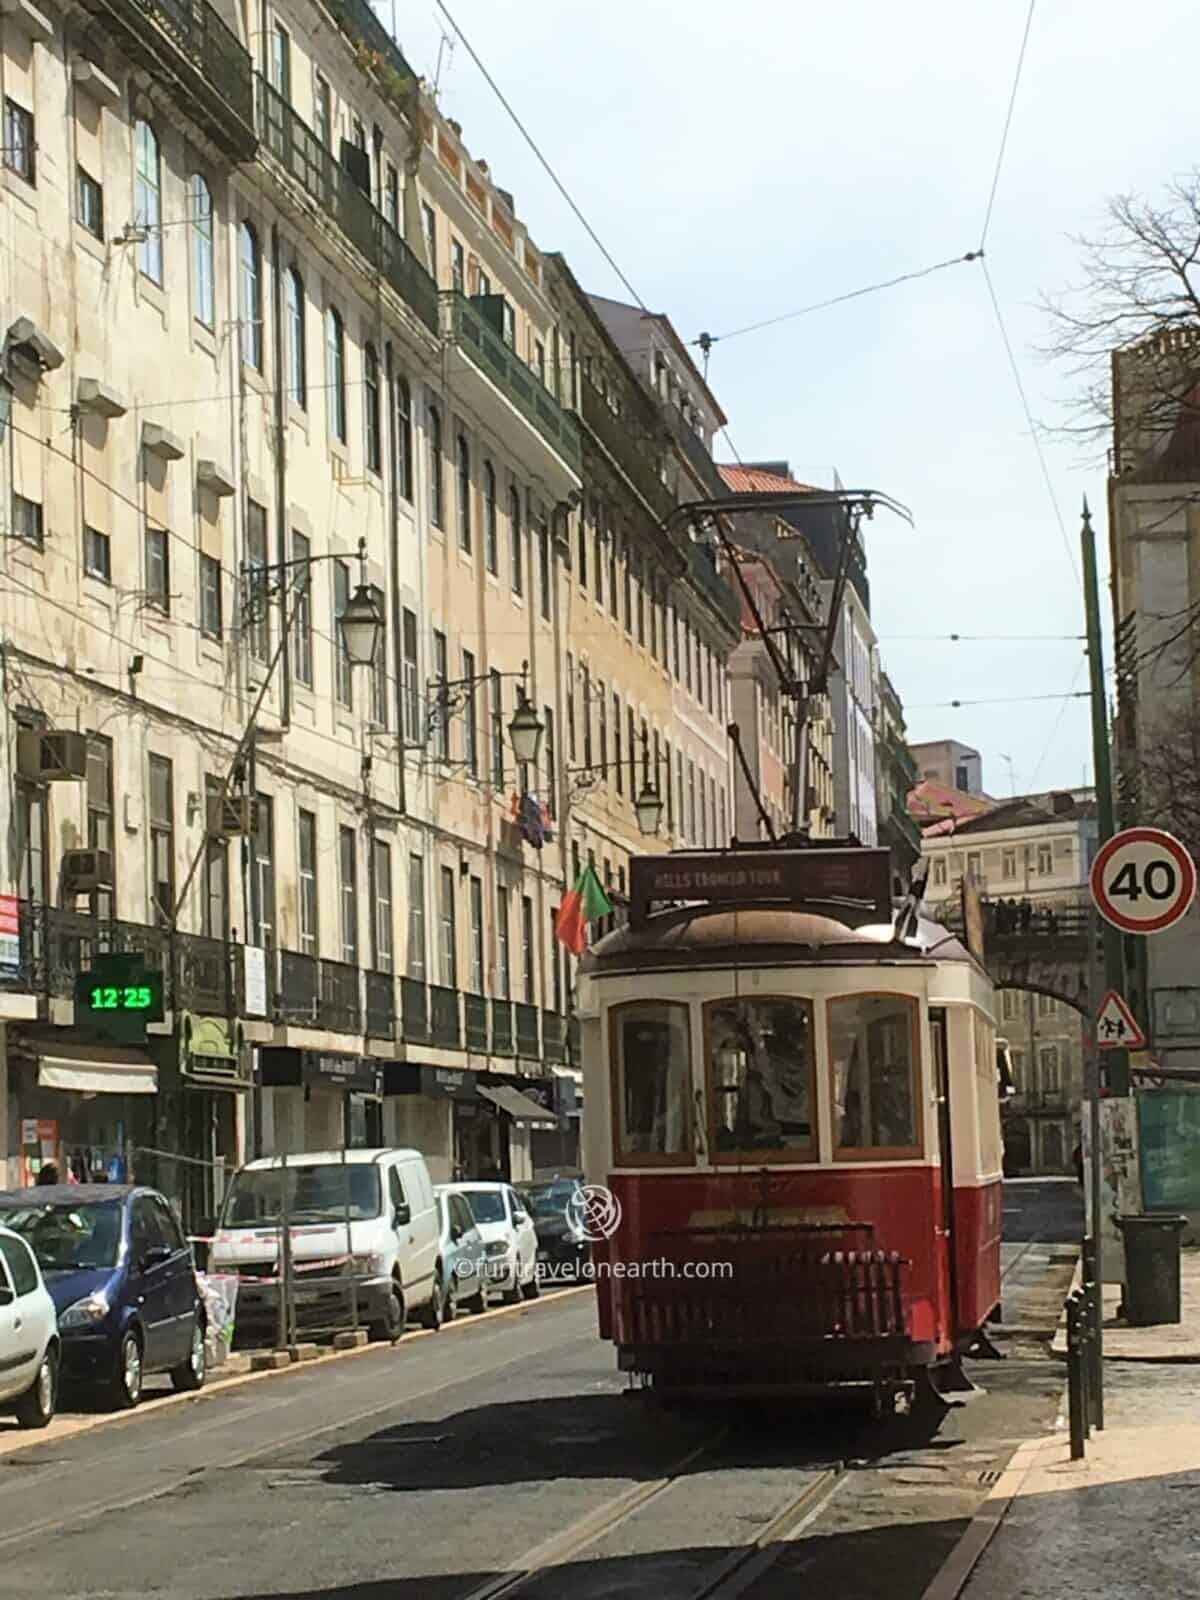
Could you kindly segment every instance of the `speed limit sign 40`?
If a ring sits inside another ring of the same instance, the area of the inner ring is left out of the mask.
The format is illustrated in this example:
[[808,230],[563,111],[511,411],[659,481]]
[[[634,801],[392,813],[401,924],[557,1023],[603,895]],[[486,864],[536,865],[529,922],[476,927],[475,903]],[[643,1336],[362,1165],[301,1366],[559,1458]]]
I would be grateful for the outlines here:
[[1197,883],[1196,867],[1187,849],[1173,836],[1158,829],[1138,827],[1119,832],[1100,848],[1092,866],[1090,883],[1093,902],[1102,916],[1126,933],[1151,934],[1164,930],[1184,916],[1195,898]]

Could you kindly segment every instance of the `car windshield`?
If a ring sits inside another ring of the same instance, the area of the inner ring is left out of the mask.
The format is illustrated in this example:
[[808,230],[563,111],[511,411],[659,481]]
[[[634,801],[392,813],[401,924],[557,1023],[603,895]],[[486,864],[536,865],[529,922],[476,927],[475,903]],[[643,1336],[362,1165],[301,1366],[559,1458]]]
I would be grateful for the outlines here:
[[501,1223],[507,1220],[503,1195],[498,1192],[486,1190],[466,1190],[465,1194],[476,1221],[480,1223]]
[[576,1191],[576,1185],[572,1183],[558,1183],[524,1189],[520,1191],[533,1216],[539,1218],[557,1217],[565,1214]]
[[44,1271],[107,1268],[117,1266],[122,1236],[122,1204],[118,1201],[84,1204],[65,1202],[34,1205],[0,1213],[3,1222],[29,1242]]
[[283,1210],[285,1175],[288,1219],[293,1224],[345,1221],[348,1210],[351,1221],[375,1218],[381,1213],[381,1192],[378,1168],[370,1164],[289,1164],[287,1168],[244,1169],[235,1178],[224,1208],[222,1223],[224,1228],[280,1222]]

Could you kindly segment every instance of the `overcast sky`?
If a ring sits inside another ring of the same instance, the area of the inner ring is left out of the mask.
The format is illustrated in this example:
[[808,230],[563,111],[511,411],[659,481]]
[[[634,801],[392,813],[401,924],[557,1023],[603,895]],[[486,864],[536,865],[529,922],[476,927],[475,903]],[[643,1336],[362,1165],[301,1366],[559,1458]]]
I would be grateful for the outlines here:
[[[508,0],[448,0],[450,10],[647,306],[670,315],[682,338],[718,334],[977,247],[1028,0],[924,0],[905,8],[875,0],[820,7],[783,0]],[[713,348],[709,376],[742,459],[787,458],[800,479],[881,489],[913,508],[915,529],[883,513],[867,529],[873,616],[886,666],[906,706],[911,740],[957,737],[982,750],[985,788],[996,795],[1023,790],[1091,781],[1087,701],[1059,699],[939,710],[938,702],[1064,694],[1087,683],[1079,641],[952,643],[899,638],[901,634],[1081,634],[1081,593],[1038,464],[978,264],[966,265]],[[1038,0],[988,243],[989,265],[1036,418],[1053,421],[1064,381],[1033,352],[1046,330],[1034,300],[1078,276],[1070,235],[1091,226],[1110,193],[1154,190],[1196,161],[1191,117],[1200,17],[1186,0],[1155,0],[1134,12],[1109,0]],[[624,290],[541,170],[460,43],[442,64],[440,102],[515,201],[537,244],[565,252],[585,287],[622,298]],[[1080,500],[1089,495],[1105,560],[1104,468],[1051,441],[1044,448],[1076,562]],[[396,1],[399,41],[415,69],[432,79],[444,24],[432,0]]]

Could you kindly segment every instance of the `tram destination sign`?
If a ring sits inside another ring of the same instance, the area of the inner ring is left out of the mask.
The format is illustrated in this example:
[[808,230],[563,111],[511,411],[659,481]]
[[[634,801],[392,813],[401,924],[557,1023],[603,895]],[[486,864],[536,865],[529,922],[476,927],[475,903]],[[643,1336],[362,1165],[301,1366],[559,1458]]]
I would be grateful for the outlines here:
[[825,848],[633,857],[630,863],[630,918],[635,925],[644,922],[653,905],[668,902],[744,903],[749,902],[800,904],[811,902],[865,907],[878,914],[880,921],[891,921],[893,914],[889,852],[883,848]]

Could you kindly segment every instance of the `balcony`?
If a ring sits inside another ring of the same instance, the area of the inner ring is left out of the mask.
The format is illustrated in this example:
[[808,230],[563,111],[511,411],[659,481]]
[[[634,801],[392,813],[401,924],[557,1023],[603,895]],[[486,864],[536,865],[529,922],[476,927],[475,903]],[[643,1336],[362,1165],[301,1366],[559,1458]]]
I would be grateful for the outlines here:
[[446,1048],[461,1049],[463,1044],[459,990],[431,984],[429,991],[432,1043]]
[[320,1002],[318,1015],[321,1026],[335,1032],[361,1034],[364,1029],[359,966],[335,961],[322,960],[320,964],[319,983]]
[[211,4],[204,0],[83,0],[84,10],[99,22],[108,40],[128,58],[165,86],[170,100],[228,156],[239,163],[253,159],[257,145],[253,109],[253,74],[250,56]]
[[395,995],[395,981],[391,973],[371,970],[365,974],[365,1010],[367,1035],[371,1038],[392,1041],[395,1037],[396,1012]]
[[703,441],[675,405],[665,401],[660,407],[670,432],[681,448],[692,470],[699,479],[706,494],[713,498],[726,496],[730,492]]
[[435,336],[439,330],[437,286],[397,231],[378,212],[367,195],[277,91],[260,74],[255,76],[257,95],[257,126],[262,145],[287,174],[341,231],[366,262],[369,277],[380,276]]
[[231,970],[231,948],[222,941],[185,933],[175,933],[174,938],[173,993],[174,1003],[178,1008],[215,1015],[226,1015],[236,1011]]
[[469,1052],[486,1053],[488,1049],[489,1032],[488,1023],[488,1002],[484,996],[468,992],[464,996],[464,1018],[466,1045]]
[[650,427],[642,420],[614,414],[607,401],[593,385],[580,377],[582,421],[657,517],[662,520],[670,513],[676,501],[659,477],[656,459],[658,448]]
[[887,815],[883,819],[884,829],[891,833],[896,844],[910,853],[914,861],[921,855],[921,832],[919,827],[904,807],[894,799]]
[[453,369],[454,386],[487,420],[489,426],[524,467],[544,479],[555,498],[562,497],[581,484],[582,454],[576,418],[562,407],[488,322],[478,305],[454,289],[442,293],[445,335],[464,357]]
[[742,627],[742,602],[716,570],[712,557],[704,547],[693,542],[688,548],[688,576],[699,591],[714,607],[726,622],[740,634]]
[[282,949],[279,958],[279,985],[276,1010],[280,1022],[305,1027],[318,1026],[319,1004],[319,963],[314,956]]
[[503,999],[492,999],[490,1003],[492,1027],[492,1053],[499,1056],[510,1056],[514,1054],[514,1028],[513,1007],[511,1002]]
[[518,1056],[540,1060],[541,1052],[539,1025],[539,1012],[536,1006],[522,1003],[518,1003],[515,1008],[516,1016],[516,1040]]
[[326,0],[326,4],[341,29],[352,39],[363,42],[400,76],[416,82],[417,76],[400,49],[379,21],[368,0]]
[[546,1061],[560,1063],[566,1060],[566,1019],[558,1013],[551,1011],[542,1011],[542,1028],[543,1056]]
[[401,1035],[406,1042],[427,1043],[430,1037],[430,1023],[428,989],[422,980],[406,977],[401,979]]

